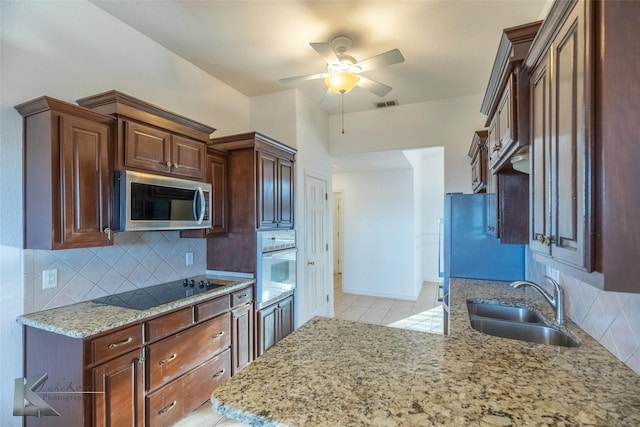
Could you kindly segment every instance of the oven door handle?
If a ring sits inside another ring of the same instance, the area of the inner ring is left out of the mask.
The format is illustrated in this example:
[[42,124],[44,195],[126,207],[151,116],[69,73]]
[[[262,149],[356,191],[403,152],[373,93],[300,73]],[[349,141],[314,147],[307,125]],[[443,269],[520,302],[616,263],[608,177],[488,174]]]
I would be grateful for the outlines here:
[[[203,191],[202,187],[198,187],[197,192],[194,193],[193,206],[193,210],[194,218],[197,224],[201,224],[204,218],[206,208],[204,191]],[[197,200],[199,196],[201,202],[201,206],[199,216],[197,210]]]

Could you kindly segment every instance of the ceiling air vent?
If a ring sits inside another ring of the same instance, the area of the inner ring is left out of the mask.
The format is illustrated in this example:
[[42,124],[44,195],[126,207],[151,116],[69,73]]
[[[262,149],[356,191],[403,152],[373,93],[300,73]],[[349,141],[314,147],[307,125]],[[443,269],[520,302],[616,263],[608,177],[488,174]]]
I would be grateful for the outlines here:
[[398,106],[398,101],[396,100],[389,100],[391,101],[386,101],[378,102],[374,103],[375,107],[378,108],[385,108],[393,106]]

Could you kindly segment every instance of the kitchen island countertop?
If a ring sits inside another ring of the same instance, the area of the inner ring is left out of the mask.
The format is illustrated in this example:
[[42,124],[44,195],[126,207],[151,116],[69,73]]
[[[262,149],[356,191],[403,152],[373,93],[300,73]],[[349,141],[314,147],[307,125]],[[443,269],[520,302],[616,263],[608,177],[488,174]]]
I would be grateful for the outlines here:
[[215,275],[205,275],[212,283],[223,285],[222,287],[143,310],[139,310],[90,301],[86,301],[23,315],[17,318],[17,323],[75,338],[84,338],[131,323],[144,320],[179,308],[188,306],[203,300],[230,293],[251,284],[255,283],[255,279]]
[[473,330],[470,326],[466,303],[468,299],[494,299],[523,303],[536,308],[548,319],[553,319],[549,306],[534,293],[510,288],[506,282],[451,280],[451,305],[450,336],[444,336],[348,321],[315,317],[212,393],[212,410],[231,418],[256,426],[417,426],[441,425],[478,426],[514,425],[561,425],[640,426],[640,377],[569,320],[567,326],[583,345],[575,348],[554,347],[489,336]]

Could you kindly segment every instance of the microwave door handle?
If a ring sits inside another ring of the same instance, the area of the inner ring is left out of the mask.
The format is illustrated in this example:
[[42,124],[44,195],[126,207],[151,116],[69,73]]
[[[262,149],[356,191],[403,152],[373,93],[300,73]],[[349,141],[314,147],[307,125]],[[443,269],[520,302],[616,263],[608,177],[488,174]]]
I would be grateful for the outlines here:
[[[202,187],[198,187],[198,191],[194,194],[193,207],[194,219],[196,220],[197,224],[201,224],[203,220],[206,211],[205,196]],[[201,202],[201,206],[199,216],[197,210],[197,203],[198,195]]]

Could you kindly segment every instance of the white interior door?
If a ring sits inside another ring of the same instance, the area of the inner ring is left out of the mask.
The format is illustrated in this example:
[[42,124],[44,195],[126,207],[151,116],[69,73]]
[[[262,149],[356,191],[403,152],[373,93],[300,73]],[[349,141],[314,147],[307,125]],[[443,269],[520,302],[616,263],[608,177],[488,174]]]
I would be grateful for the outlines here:
[[327,192],[327,181],[309,175],[305,175],[305,247],[306,257],[305,272],[306,298],[308,318],[315,316],[329,316],[330,312],[328,288],[328,252],[327,225],[328,221],[327,214],[328,199]]
[[342,192],[334,192],[333,195],[333,257],[333,268],[334,274],[342,274],[342,201],[343,197]]

